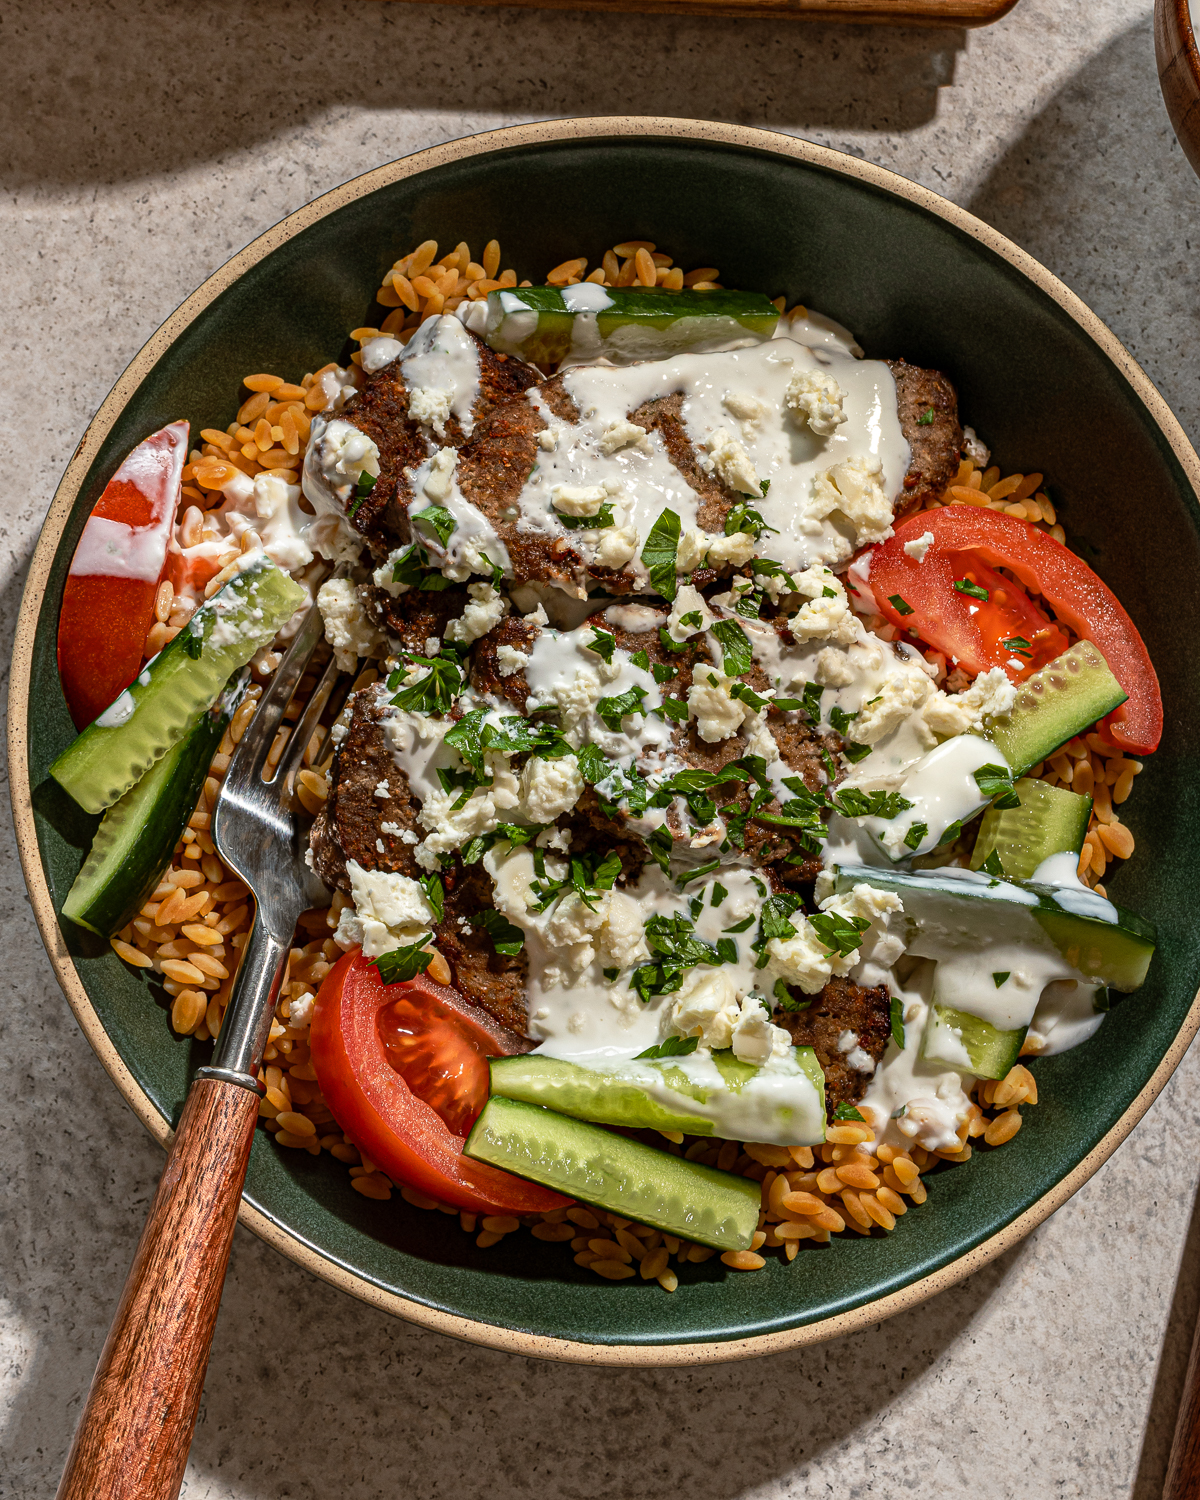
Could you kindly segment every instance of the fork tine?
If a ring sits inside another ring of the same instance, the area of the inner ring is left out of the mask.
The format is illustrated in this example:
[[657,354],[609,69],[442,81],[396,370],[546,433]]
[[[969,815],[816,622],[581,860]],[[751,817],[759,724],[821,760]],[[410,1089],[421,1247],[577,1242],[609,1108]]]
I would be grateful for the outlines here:
[[314,603],[301,625],[292,644],[274,676],[231,759],[223,784],[232,792],[245,792],[254,781],[258,780],[286,708],[323,634],[323,623],[318,606]]
[[340,675],[335,659],[331,658],[315,688],[311,694],[300,721],[292,731],[271,781],[289,786],[292,778],[299,768],[307,747],[317,727],[320,717]]

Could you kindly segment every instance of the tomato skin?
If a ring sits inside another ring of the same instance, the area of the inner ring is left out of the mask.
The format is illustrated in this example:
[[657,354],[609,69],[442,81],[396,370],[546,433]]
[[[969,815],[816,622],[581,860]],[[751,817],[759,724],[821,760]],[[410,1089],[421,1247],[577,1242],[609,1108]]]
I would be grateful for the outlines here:
[[[1137,755],[1153,752],[1162,736],[1163,712],[1158,680],[1142,639],[1125,609],[1093,570],[1065,546],[1029,522],[981,507],[957,505],[918,513],[898,525],[892,538],[871,551],[869,582],[879,612],[901,631],[913,631],[929,644],[955,657],[967,670],[977,673],[993,666],[1005,666],[1012,653],[988,644],[967,607],[973,600],[952,588],[955,578],[962,578],[960,554],[968,554],[991,568],[1006,567],[1030,590],[1042,596],[1073,634],[1098,646],[1129,699],[1104,720],[1103,732],[1119,749]],[[906,555],[903,546],[930,530],[935,538],[921,563]],[[897,594],[914,608],[913,615],[903,616],[889,600]]]
[[[399,999],[421,998],[438,1003],[455,994],[421,975],[406,984],[382,985],[376,967],[356,949],[341,958],[322,983],[311,1024],[310,1043],[312,1060],[324,1098],[344,1132],[392,1179],[460,1209],[477,1213],[531,1214],[568,1206],[572,1200],[461,1154],[465,1137],[455,1134],[431,1105],[415,1094],[389,1061],[388,1048],[380,1034],[380,1013]],[[480,1026],[477,1045],[495,1054],[493,1038]]]
[[182,470],[187,460],[189,424],[182,420],[158,431],[133,449],[110,480],[85,525],[64,588],[58,631],[58,668],[69,711],[78,730],[88,726],[134,679],[140,669],[145,638],[153,621],[155,594],[167,568],[167,553],[181,493]]

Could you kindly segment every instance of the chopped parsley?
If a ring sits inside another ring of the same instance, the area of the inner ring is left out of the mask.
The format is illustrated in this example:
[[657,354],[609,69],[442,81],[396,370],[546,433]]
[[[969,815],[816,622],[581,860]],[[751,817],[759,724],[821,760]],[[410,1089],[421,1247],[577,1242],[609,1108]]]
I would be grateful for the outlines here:
[[607,501],[601,504],[597,513],[592,515],[569,515],[555,510],[556,517],[566,529],[580,529],[595,530],[607,528],[615,525],[612,501]]
[[994,877],[1005,878],[1006,873],[997,850],[993,848],[982,862],[980,868],[984,872]]
[[904,839],[904,846],[912,850],[916,851],[928,833],[928,825],[923,822],[916,822],[911,825]]
[[898,998],[893,996],[890,1001],[890,1023],[891,1035],[898,1048],[903,1051],[905,1047],[905,1031],[903,1017],[903,1002]]
[[674,696],[665,696],[660,708],[651,711],[654,715],[664,720],[686,721],[688,717],[688,708],[685,700]]
[[520,953],[524,943],[524,935],[521,930],[509,921],[499,912],[493,909],[488,909],[474,914],[468,919],[473,926],[481,928],[491,939],[496,953],[505,956],[515,956]]
[[203,636],[193,625],[182,633],[182,648],[190,659],[197,660],[201,658],[203,650]]
[[830,724],[836,733],[844,735],[851,722],[858,717],[858,713],[848,713],[838,705],[830,709]]
[[424,950],[433,933],[427,933],[410,945],[393,950],[378,957],[372,961],[377,968],[382,983],[386,985],[408,981],[425,972],[434,958],[433,952]]
[[727,516],[724,525],[725,535],[730,536],[740,532],[745,533],[757,538],[765,531],[777,532],[777,528],[769,526],[758,511],[744,502],[739,502],[732,507]]
[[1004,647],[1013,651],[1019,655],[1028,657],[1032,650],[1031,643],[1020,635],[1001,640],[1000,644]]
[[997,971],[992,974],[993,981],[996,988],[1000,988],[1007,982],[1010,977],[1011,971]]
[[648,569],[652,586],[659,595],[668,600],[674,600],[677,589],[677,556],[681,530],[679,515],[670,509],[664,509],[652,527],[642,551],[641,559]]
[[847,787],[834,794],[829,804],[842,815],[853,818],[868,816],[874,816],[890,820],[915,805],[896,791],[887,792],[881,789],[866,791],[851,787]]
[[457,520],[449,510],[439,505],[432,505],[412,515],[411,522],[431,537],[436,537],[443,550],[447,547],[450,537],[457,528]]
[[773,989],[773,995],[778,1009],[788,1013],[797,1013],[810,1007],[812,1003],[811,998],[801,1000],[796,997],[783,978],[775,982]]
[[736,946],[725,939],[716,947],[696,937],[692,922],[681,914],[669,916],[655,914],[644,925],[645,940],[653,956],[651,962],[640,966],[631,975],[630,988],[634,989],[643,1003],[658,995],[674,993],[680,988],[684,971],[701,963],[714,966],[736,961]]
[[634,1060],[651,1060],[689,1055],[695,1051],[699,1043],[699,1036],[672,1036],[636,1055]]
[[585,644],[588,650],[598,655],[606,663],[611,663],[616,645],[615,635],[594,627],[592,639]]
[[392,569],[392,580],[420,591],[440,591],[452,586],[452,581],[434,568],[428,553],[420,544],[414,542],[404,552],[397,556]]
[[719,907],[728,897],[728,890],[719,882],[715,882],[713,886],[710,901],[711,907]]
[[442,881],[439,875],[435,873],[418,877],[419,883],[423,888],[427,900],[438,922],[442,921],[444,914],[444,889]]
[[372,476],[365,470],[360,472],[357,482],[355,495],[347,510],[347,519],[352,521],[360,507],[372,492],[377,482],[377,476]]
[[660,641],[664,648],[674,653],[681,653],[695,648],[693,642],[689,640],[678,642],[670,635],[666,627],[659,626],[659,633]]
[[682,888],[696,880],[705,878],[720,867],[720,860],[715,858],[689,871],[684,872],[675,878],[676,885]]
[[855,1106],[844,1101],[835,1106],[834,1119],[843,1122],[859,1122],[866,1123],[863,1116]]
[[952,843],[961,836],[963,829],[961,820],[955,820],[944,831],[936,843],[935,848],[941,848]]
[[643,649],[631,654],[630,660],[632,664],[644,670],[651,670],[651,663],[647,652]]
[[910,615],[914,613],[914,608],[899,594],[888,596],[888,601],[892,604],[898,614],[902,616]]
[[752,662],[752,646],[743,628],[734,620],[723,620],[714,623],[711,633],[720,644],[723,651],[723,663],[722,670],[727,677],[739,677],[750,669]]
[[391,700],[393,705],[404,710],[443,715],[449,711],[462,688],[463,682],[459,657],[452,651],[444,649],[432,658],[405,651],[400,655],[407,663],[428,668],[427,673],[415,682],[402,687],[406,670],[394,671],[388,679],[388,690],[400,689]]
[[596,705],[596,712],[609,730],[616,733],[622,732],[622,718],[635,714],[645,716],[643,701],[646,695],[644,688],[635,685],[619,696],[601,698]]
[[996,799],[994,804],[998,809],[1005,810],[1021,806],[1020,799],[1014,789],[1011,771],[1005,766],[989,763],[978,768],[973,775],[982,796],[989,799]]
[[823,946],[845,958],[861,946],[862,935],[870,925],[869,920],[830,912],[819,912],[809,918],[809,923],[817,934]]
[[984,602],[989,600],[989,591],[980,587],[974,583],[964,579],[954,581],[953,587],[956,591]]
[[853,764],[859,762],[871,753],[871,746],[851,741],[845,741],[842,754]]
[[918,420],[918,425],[932,425],[934,418],[934,407],[929,407],[923,415]]

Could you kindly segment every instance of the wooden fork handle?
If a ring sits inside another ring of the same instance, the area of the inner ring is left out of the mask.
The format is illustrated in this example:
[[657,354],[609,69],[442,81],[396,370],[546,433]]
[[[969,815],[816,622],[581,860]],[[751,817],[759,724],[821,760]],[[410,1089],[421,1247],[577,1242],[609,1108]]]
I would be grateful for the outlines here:
[[181,1484],[201,1396],[258,1109],[258,1097],[244,1086],[202,1078],[193,1083],[68,1456],[57,1500],[174,1500]]

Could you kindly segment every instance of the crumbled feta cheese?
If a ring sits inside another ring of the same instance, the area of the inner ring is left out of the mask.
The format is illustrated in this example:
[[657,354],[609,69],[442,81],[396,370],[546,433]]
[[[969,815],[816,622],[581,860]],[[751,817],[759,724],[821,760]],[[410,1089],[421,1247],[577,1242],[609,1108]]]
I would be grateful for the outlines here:
[[426,794],[418,818],[421,827],[428,831],[428,836],[416,849],[416,860],[424,869],[439,869],[441,856],[459,847],[476,835],[493,831],[500,820],[500,815],[518,806],[520,798],[518,783],[506,757],[490,753],[485,756],[485,767],[492,780],[492,785],[475,788],[465,804],[457,810],[452,810],[460,794],[457,789],[447,792],[434,788]]
[[604,920],[599,932],[598,954],[602,967],[625,971],[649,959],[650,953],[645,941],[642,911],[638,901],[624,893],[612,891],[605,907]]
[[689,529],[682,532],[677,548],[676,559],[677,571],[681,573],[691,573],[701,566],[706,555],[710,538],[709,534],[702,530]]
[[409,415],[416,421],[431,427],[439,438],[445,438],[445,423],[450,414],[453,392],[433,386],[413,388],[409,393]]
[[859,743],[873,745],[890,733],[925,704],[934,691],[928,677],[914,664],[885,679],[877,698],[863,705],[854,724],[853,738]]
[[726,564],[740,566],[749,561],[755,554],[755,539],[748,532],[736,532],[729,535],[718,535],[710,537],[707,549],[707,560],[710,567],[717,568]]
[[553,826],[543,830],[534,841],[537,848],[556,850],[563,853],[569,852],[572,836],[570,829],[562,829]]
[[573,892],[563,897],[554,909],[545,929],[546,943],[564,969],[579,974],[594,961],[596,942],[607,917],[612,893],[607,891],[593,899],[594,909],[586,904]]
[[364,613],[356,586],[348,578],[333,578],[326,581],[318,591],[317,602],[323,621],[326,641],[333,649],[339,671],[354,672],[358,658],[376,655],[386,644],[386,637],[369,621]]
[[1016,698],[1016,689],[1002,668],[997,667],[979,675],[965,692],[953,696],[939,690],[923,706],[924,722],[933,733],[945,737],[978,731],[982,726],[985,717],[1002,717],[1010,712]]
[[395,581],[394,568],[411,549],[407,546],[391,551],[382,565],[373,572],[372,578],[376,586],[383,589],[394,597],[398,597],[409,590],[409,585]]
[[825,437],[832,436],[847,419],[843,406],[843,393],[836,380],[823,369],[798,371],[791,379],[785,393],[785,403],[800,423],[806,423],[814,434]]
[[620,568],[633,559],[637,553],[639,537],[635,527],[614,527],[603,529],[596,546],[594,558],[595,563],[601,566],[614,569]]
[[537,442],[540,449],[547,452],[555,451],[564,429],[561,426],[554,425],[546,428],[538,434]]
[[731,1043],[735,1057],[739,1060],[760,1067],[764,1065],[774,1056],[782,1056],[791,1044],[790,1033],[772,1023],[760,996],[753,994],[746,996],[742,1003],[740,1013],[732,1032]]
[[701,666],[697,669],[687,696],[689,714],[696,719],[699,736],[707,743],[716,743],[736,733],[747,716],[747,707],[739,700],[733,699],[729,693],[729,685],[736,679],[728,678],[714,669]]
[[574,755],[547,760],[534,756],[527,761],[521,773],[520,785],[523,809],[531,822],[548,823],[573,808],[581,795],[585,784]]
[[822,945],[815,931],[807,921],[797,913],[789,919],[796,930],[796,936],[789,938],[773,938],[768,941],[766,951],[769,960],[768,977],[782,977],[787,983],[797,985],[805,994],[818,994],[833,973],[834,955]]
[[682,1036],[698,1035],[702,1045],[713,1050],[725,1049],[730,1046],[733,1030],[739,1019],[739,1000],[733,979],[721,969],[695,968],[688,977],[672,1007],[670,1020],[677,1033]]
[[724,428],[717,428],[706,441],[707,454],[700,459],[701,468],[710,473],[715,473],[731,489],[761,499],[762,487],[749,454],[743,445]]
[[507,614],[509,603],[490,583],[472,583],[467,587],[470,600],[462,615],[448,623],[445,633],[446,639],[468,645],[486,634]]
[[867,961],[888,969],[903,955],[905,947],[902,924],[903,906],[901,899],[893,893],[880,890],[865,883],[855,884],[850,892],[826,897],[819,902],[821,910],[868,923],[859,948],[852,956],[853,963]]
[[845,1057],[847,1065],[854,1070],[867,1074],[874,1074],[876,1067],[875,1062],[861,1046],[858,1034],[849,1029],[840,1034],[838,1040],[838,1049]]
[[350,947],[361,944],[365,957],[372,958],[409,944],[432,931],[436,918],[419,882],[409,877],[385,871],[367,871],[351,858],[345,866],[351,883],[352,907],[343,908],[335,938],[341,946]]
[[882,464],[878,458],[854,457],[833,466],[813,480],[813,495],[808,507],[808,515],[821,520],[838,509],[854,526],[859,544],[881,542],[892,535],[892,504],[881,486]]
[[762,421],[767,412],[766,406],[756,397],[749,393],[731,393],[724,395],[722,404],[735,418],[749,426],[753,426]]
[[557,484],[551,487],[551,503],[560,513],[574,517],[591,517],[597,515],[603,503],[609,498],[608,493],[603,485],[579,486]]
[[424,496],[433,503],[441,503],[447,499],[451,490],[458,454],[454,447],[441,447],[431,460],[428,474],[424,480],[422,488]]
[[905,554],[919,563],[923,562],[928,549],[934,540],[934,534],[927,530],[920,536],[905,543],[903,549]]
[[[710,627],[714,621],[703,596],[691,585],[683,585],[678,589],[667,626],[668,632],[676,642],[681,642]],[[683,616],[699,615],[698,622],[683,624]]]
[[511,676],[522,671],[530,659],[528,654],[508,644],[500,644],[497,649],[497,663],[500,676]]
[[647,430],[636,424],[624,419],[611,423],[600,436],[598,445],[602,454],[609,456],[623,448],[634,444],[643,449],[649,447]]
[[966,426],[963,430],[963,453],[966,458],[972,461],[977,469],[983,470],[987,468],[991,455],[990,450],[979,438],[973,428]]
[[383,800],[387,800],[391,794],[389,780],[385,779],[378,782],[374,789],[373,795]]
[[798,640],[830,637],[847,645],[858,638],[859,628],[849,608],[846,592],[840,581],[827,568],[815,567],[792,576],[793,589],[808,600],[788,621],[789,628]]
[[834,689],[850,685],[855,679],[855,674],[846,653],[833,647],[826,647],[817,654],[813,670],[813,679],[822,686]]

